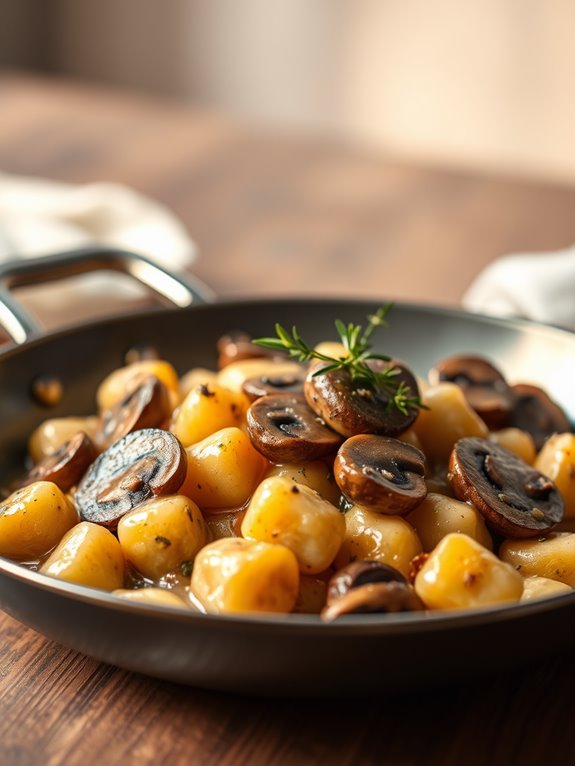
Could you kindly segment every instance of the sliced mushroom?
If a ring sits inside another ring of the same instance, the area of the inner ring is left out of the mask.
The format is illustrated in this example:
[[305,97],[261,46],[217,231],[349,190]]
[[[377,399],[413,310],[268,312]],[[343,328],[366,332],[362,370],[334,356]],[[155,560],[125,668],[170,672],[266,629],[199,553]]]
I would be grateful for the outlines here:
[[357,435],[349,439],[340,447],[334,463],[334,473],[336,481],[342,492],[350,501],[384,513],[402,515],[407,513],[415,507],[425,498],[427,491],[424,475],[425,469],[425,456],[418,448],[397,439],[375,435]]
[[277,375],[271,374],[267,374],[246,379],[241,387],[243,391],[252,402],[261,397],[274,394],[293,394],[303,396],[304,392],[304,385],[306,374],[302,368],[301,372],[281,373]]
[[494,430],[504,427],[509,421],[513,407],[514,399],[512,391],[501,372],[487,360],[478,356],[454,355],[439,361],[429,372],[429,380],[433,386],[441,382],[451,382],[457,384],[463,391],[469,405],[484,421],[490,429]]
[[551,480],[504,448],[484,439],[470,437],[458,440],[451,455],[448,477],[455,495],[461,500],[471,502],[485,518],[489,527],[503,536],[521,538],[538,536],[546,533],[563,518],[563,499]]
[[93,461],[97,458],[98,452],[94,444],[87,434],[83,432],[79,432],[55,452],[42,460],[32,468],[22,485],[26,485],[38,481],[50,481],[56,484],[65,493],[78,483]]
[[175,494],[185,480],[187,461],[183,447],[173,434],[159,429],[144,429],[127,434],[99,456],[81,482],[75,494],[75,500],[82,519],[100,524],[112,530],[116,529],[119,519],[127,512],[152,496]]
[[329,580],[327,590],[326,605],[330,605],[353,589],[369,584],[393,582],[408,583],[403,574],[393,567],[375,560],[356,560],[336,572]]
[[514,405],[511,417],[511,425],[526,431],[533,437],[536,449],[540,450],[547,438],[555,433],[571,432],[571,426],[567,417],[559,405],[552,400],[541,388],[531,385],[519,384],[512,387],[514,398]]
[[348,614],[373,612],[386,613],[422,610],[424,606],[415,592],[401,573],[388,565],[374,561],[356,561],[340,570],[329,580],[326,605],[321,614],[322,619],[329,621]]
[[270,358],[278,357],[278,352],[254,344],[250,335],[240,330],[235,330],[221,337],[217,342],[218,360],[218,369],[222,369],[231,363],[247,359]]
[[141,344],[136,344],[127,350],[124,357],[125,365],[131,365],[131,364],[146,360],[158,360],[162,358],[157,348],[148,344],[140,343]]
[[[418,409],[410,408],[406,414],[391,405],[390,400],[383,394],[370,387],[353,382],[349,372],[342,368],[323,374],[316,375],[327,363],[317,360],[310,365],[304,388],[306,398],[311,408],[334,430],[346,437],[364,433],[371,433],[395,436],[406,430],[416,419]],[[378,360],[373,360],[368,363],[375,370],[383,370],[391,365],[399,371],[393,378],[396,383],[404,383],[409,389],[412,396],[418,396],[418,387],[415,378],[408,368],[398,362],[385,362]]]
[[146,375],[138,378],[135,387],[117,404],[102,415],[102,427],[99,439],[103,448],[105,449],[128,433],[146,428],[156,428],[162,425],[171,414],[171,407],[169,394],[165,385],[156,377],[152,375]]
[[341,442],[341,437],[325,425],[308,406],[303,396],[283,394],[260,397],[249,408],[247,414],[247,426],[249,435],[255,448],[274,463],[306,462],[335,452]]

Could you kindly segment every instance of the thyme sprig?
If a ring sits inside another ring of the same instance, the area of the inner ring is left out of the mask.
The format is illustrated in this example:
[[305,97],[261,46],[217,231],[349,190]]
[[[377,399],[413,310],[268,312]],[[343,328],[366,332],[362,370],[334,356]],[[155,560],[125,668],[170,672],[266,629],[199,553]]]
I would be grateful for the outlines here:
[[335,321],[336,329],[346,353],[340,357],[335,357],[324,354],[309,346],[301,336],[294,325],[290,333],[279,323],[275,324],[276,337],[259,338],[252,341],[257,345],[274,350],[286,351],[291,358],[303,363],[316,359],[327,364],[315,372],[314,377],[341,369],[348,372],[355,387],[369,388],[383,395],[387,400],[387,410],[395,408],[405,415],[411,410],[422,408],[420,399],[404,381],[396,380],[401,370],[392,364],[380,370],[375,370],[366,362],[373,360],[391,361],[391,357],[382,354],[372,353],[371,337],[376,328],[387,326],[387,317],[392,307],[391,302],[377,309],[375,313],[367,316],[367,326],[350,323],[346,324],[339,319]]

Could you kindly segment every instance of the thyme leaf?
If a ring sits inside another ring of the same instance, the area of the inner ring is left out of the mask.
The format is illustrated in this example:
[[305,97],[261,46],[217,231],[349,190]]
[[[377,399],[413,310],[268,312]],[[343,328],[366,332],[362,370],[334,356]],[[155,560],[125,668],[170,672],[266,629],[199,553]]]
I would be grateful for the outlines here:
[[375,370],[367,363],[371,360],[391,362],[391,357],[381,354],[371,352],[371,339],[375,329],[388,326],[387,319],[393,304],[389,303],[382,306],[372,315],[367,315],[367,326],[335,320],[335,327],[345,351],[342,357],[333,357],[319,352],[307,344],[294,325],[291,330],[291,334],[279,323],[275,324],[276,337],[255,338],[252,342],[265,348],[286,351],[292,359],[304,363],[317,359],[327,364],[315,372],[314,377],[323,375],[341,369],[347,371],[354,385],[367,386],[386,397],[388,410],[395,408],[405,416],[410,412],[424,407],[420,399],[405,382],[396,379],[401,370],[391,364],[383,370]]

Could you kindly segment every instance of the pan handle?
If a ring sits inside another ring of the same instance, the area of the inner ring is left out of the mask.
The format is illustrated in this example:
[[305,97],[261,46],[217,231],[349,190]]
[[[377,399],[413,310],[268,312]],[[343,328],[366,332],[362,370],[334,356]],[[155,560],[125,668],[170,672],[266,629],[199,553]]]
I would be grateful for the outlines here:
[[0,266],[0,325],[16,344],[21,344],[33,337],[41,334],[41,327],[18,302],[11,292],[13,288],[48,282],[102,270],[118,271],[129,275],[164,299],[168,304],[181,308],[194,304],[202,304],[214,300],[214,293],[205,285],[195,278],[174,274],[157,264],[138,254],[113,248],[93,247],[74,250],[38,258],[11,262]]

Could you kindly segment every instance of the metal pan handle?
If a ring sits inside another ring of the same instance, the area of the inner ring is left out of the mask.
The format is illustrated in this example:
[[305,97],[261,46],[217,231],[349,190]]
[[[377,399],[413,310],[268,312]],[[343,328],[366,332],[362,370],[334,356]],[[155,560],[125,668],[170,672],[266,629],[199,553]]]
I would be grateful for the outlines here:
[[21,344],[42,332],[41,327],[19,303],[11,292],[14,288],[48,282],[83,274],[104,270],[118,271],[129,275],[161,297],[167,304],[180,308],[212,301],[215,296],[209,288],[198,280],[189,276],[175,275],[156,263],[132,252],[102,247],[89,247],[39,258],[12,262],[0,266],[0,325],[16,344]]

